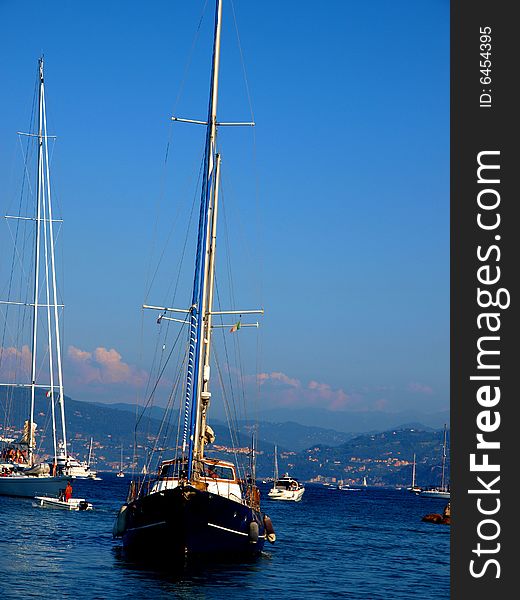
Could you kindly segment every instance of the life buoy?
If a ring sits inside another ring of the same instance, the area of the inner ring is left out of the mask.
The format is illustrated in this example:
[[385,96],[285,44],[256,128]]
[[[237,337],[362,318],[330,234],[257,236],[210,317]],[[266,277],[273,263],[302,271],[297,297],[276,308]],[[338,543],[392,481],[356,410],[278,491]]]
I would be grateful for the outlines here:
[[263,519],[263,521],[265,529],[267,535],[267,539],[270,543],[274,543],[276,539],[276,536],[272,522],[270,518],[267,514],[264,514]]

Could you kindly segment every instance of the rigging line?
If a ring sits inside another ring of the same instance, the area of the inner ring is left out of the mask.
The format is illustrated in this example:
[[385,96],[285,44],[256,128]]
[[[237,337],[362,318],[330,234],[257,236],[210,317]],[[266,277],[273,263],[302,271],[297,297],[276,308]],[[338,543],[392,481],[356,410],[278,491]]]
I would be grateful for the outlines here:
[[[235,237],[240,243],[239,254],[247,257],[249,264],[255,264],[256,256],[249,241],[250,236],[243,233],[247,231],[247,221],[244,217],[244,213],[241,209],[242,205],[234,189],[231,181],[225,173],[223,177],[224,182],[221,186],[221,194],[223,210],[223,218],[226,237],[226,247],[228,250],[228,260],[231,260],[231,253],[229,239],[229,230],[239,233]],[[233,215],[237,224],[235,227],[229,225],[230,220],[229,215],[225,208],[229,205],[233,206]],[[228,198],[233,200],[232,204],[228,203]],[[228,267],[231,273],[231,262]],[[225,191],[230,189],[230,194]],[[252,280],[252,284],[256,283]],[[255,284],[255,289],[258,287]]]
[[[235,421],[238,421],[238,416],[233,385],[231,377],[231,372],[228,367],[228,373],[232,405],[234,416]],[[230,365],[229,356],[227,348],[226,338],[225,334],[226,328],[221,329],[224,348],[226,359],[227,364]],[[217,279],[215,276],[215,288],[219,310],[223,309],[222,308],[220,300],[220,294]],[[222,314],[220,317],[221,323],[222,323],[223,318]],[[214,354],[215,352],[215,346],[214,348]]]
[[165,446],[167,440],[168,430],[172,414],[172,410],[175,404],[175,395],[181,380],[181,375],[179,371],[170,392],[166,406],[165,406],[159,429],[156,436],[154,445],[151,452],[154,455],[157,451],[157,446],[162,437],[162,442],[161,446]]
[[[169,428],[175,403],[175,395],[182,379],[182,368],[177,371],[177,378],[172,388],[161,422],[158,433],[156,435],[154,444],[149,452],[145,463],[147,470],[139,488],[139,494],[150,473],[150,468],[153,458],[157,451],[157,445],[161,436],[161,431],[166,420],[166,416],[169,415],[165,432],[164,440],[166,441],[167,432]],[[162,451],[159,460],[159,464],[162,459]],[[187,354],[186,353],[183,363],[185,362]],[[166,442],[162,445],[166,446]],[[180,415],[180,408],[179,413]]]
[[[191,208],[183,246],[177,272],[177,275],[171,300],[171,306],[174,305],[180,279],[181,271],[185,256],[192,222],[195,211],[195,207],[199,196],[198,189],[199,191],[199,184],[201,180],[204,164],[204,160],[201,160],[199,171]],[[170,293],[171,285],[169,285],[166,296]]]
[[[23,276],[29,277],[30,273],[26,273],[23,262],[23,254],[18,252],[17,243],[16,241],[18,233],[16,233],[14,237],[11,228],[8,223],[8,229],[12,239],[14,246],[13,252],[13,256],[12,273],[14,269],[14,262],[16,262],[16,257],[18,260],[21,274],[20,275],[21,279],[23,279]],[[25,243],[24,246],[25,249]],[[10,298],[7,299],[10,300]],[[10,294],[10,289],[9,292]]]
[[[21,208],[24,195],[25,184],[26,180],[31,194],[32,196],[32,191],[24,152],[21,138],[19,135],[18,137],[22,152],[22,156],[24,159],[24,166],[21,190],[20,191],[18,206],[18,215],[22,214]],[[14,276],[15,254],[17,255],[18,236],[20,228],[20,221],[17,219],[16,228],[16,233],[13,240],[14,247],[8,286],[7,300],[11,299],[12,284]],[[34,121],[38,84],[38,79],[35,83],[30,121],[30,131],[34,125]],[[2,336],[2,342],[0,345],[0,349],[3,349],[5,338],[5,328],[4,326]],[[9,305],[7,305],[6,312],[6,324],[9,310]],[[29,145],[30,139],[27,139],[27,155],[29,151]],[[3,352],[0,352],[0,368],[2,363],[2,358]],[[10,227],[8,223],[8,228],[13,238]],[[21,263],[21,257],[19,257],[20,261]]]
[[[192,45],[184,71],[183,79],[180,86],[172,114],[175,114],[177,106],[183,93],[183,91],[187,76],[198,38],[201,26],[206,9],[207,4],[207,0],[205,0],[197,29],[192,41]],[[165,170],[169,155],[170,147],[173,136],[173,124],[171,121],[170,124],[169,135],[166,148],[162,174],[161,191],[159,195],[159,200],[157,208],[157,215],[154,228],[154,232],[156,232],[157,228],[160,211],[159,212],[160,205],[164,196],[164,192]],[[145,303],[156,275],[162,257],[162,255],[153,277],[149,284],[147,293],[145,295]],[[151,264],[153,253],[153,246],[150,255],[148,274],[149,275],[151,268]],[[163,253],[164,255],[165,248],[163,248]],[[175,223],[172,226],[172,230]]]
[[[231,246],[229,240],[229,231],[226,207],[227,205],[224,201],[224,195],[222,187],[221,189],[221,193],[223,212],[225,237],[227,252],[226,251],[228,280],[229,280],[229,286],[233,307],[236,307],[236,303],[231,264]],[[239,371],[239,387],[242,392],[242,404],[244,417],[247,418],[247,408],[243,383],[244,374],[243,369],[243,364],[240,349],[239,337],[235,336],[233,340],[233,344],[237,366]]]
[[[178,393],[182,378],[182,369],[180,369],[177,374],[177,378],[171,391],[165,411],[163,418],[164,432],[162,435],[163,441],[162,447],[166,450],[168,444],[173,416],[173,410],[175,406]],[[164,454],[162,451],[160,457],[161,462]],[[157,438],[158,441],[161,433],[159,431]]]
[[[231,263],[231,247],[229,239],[229,231],[226,207],[226,203],[223,201],[221,205],[222,207],[225,245],[227,250],[226,255],[226,264],[232,308],[236,308],[236,303]],[[237,376],[239,387],[242,391],[241,398],[244,417],[247,418],[247,407],[245,399],[245,393],[243,387],[243,367],[239,349],[240,347],[238,337],[233,340],[233,345],[236,362],[239,372],[240,378]],[[223,337],[227,355],[227,347],[225,335]],[[224,200],[224,196],[222,193],[222,200]],[[222,332],[224,335],[224,328]]]
[[[178,211],[174,218],[160,256],[153,274],[150,280],[145,293],[145,301],[142,303],[146,303],[150,293],[165,255],[168,245],[178,221],[180,214],[180,204]],[[175,294],[177,289],[177,284],[180,276],[180,272],[184,258],[186,248],[189,236],[189,230],[193,219],[194,209],[198,195],[198,187],[201,179],[204,162],[202,159],[200,166],[189,218],[188,225],[186,229],[185,239],[178,271],[177,281],[175,289]],[[160,211],[158,209],[154,231],[156,234],[159,220]],[[153,247],[150,254],[149,269],[150,271],[153,251]],[[170,293],[168,290],[167,295]]]
[[239,477],[242,478],[240,472],[242,469],[241,461],[239,459],[237,451],[238,445],[238,422],[234,426],[232,423],[233,419],[230,410],[229,402],[228,402],[225,388],[222,375],[222,372],[216,351],[214,349],[214,358],[220,383],[224,407],[226,414],[229,432],[234,455]]
[[161,378],[172,354],[176,346],[183,329],[182,325],[169,353],[168,357],[156,381],[147,401],[140,414],[137,422],[134,428],[134,432],[135,431],[140,421],[144,414],[144,412],[148,407],[150,403]]
[[207,6],[208,0],[205,0],[200,16],[198,25],[192,40],[192,43],[184,69],[183,76],[176,99],[174,105],[172,113],[174,115],[176,114],[176,110],[184,91],[185,84],[187,80],[187,76],[190,68],[194,53],[195,48],[199,38],[201,26],[205,15]]
[[[261,223],[260,216],[261,216],[259,202],[259,180],[257,156],[256,128],[253,127],[251,132],[253,141],[252,154],[253,164],[253,168],[255,176],[255,205],[257,216],[256,223]],[[231,4],[233,17],[238,44],[246,90],[250,109],[252,122],[255,122],[250,91],[240,37],[239,33],[234,4],[233,0],[231,0]],[[256,247],[260,249],[259,231],[259,227],[256,232],[257,234]],[[258,251],[256,256],[262,256]],[[260,294],[260,299],[262,299],[263,294]],[[260,272],[262,272],[261,267],[260,263]]]
[[[163,417],[163,422],[166,417],[167,411],[171,410],[169,409],[170,405],[172,401],[172,396],[179,385],[178,380],[182,375],[182,367],[184,363],[185,356],[183,360],[179,365],[179,359],[177,359],[177,368],[175,369],[177,381],[174,380],[173,386],[168,398],[168,400]],[[160,432],[162,429],[163,425],[162,422],[155,439],[159,440]],[[150,419],[148,424],[149,428],[151,424],[151,414]],[[180,343],[179,345],[179,351],[180,349]],[[186,357],[186,351],[185,354]]]
[[245,64],[245,62],[241,43],[236,16],[234,4],[233,0],[231,0],[231,3],[233,18],[240,56],[246,90],[251,116],[251,121],[255,122],[250,91]]
[[[142,364],[143,357],[144,335],[144,309],[141,309],[140,329],[139,340],[139,353],[138,358],[139,364]],[[136,389],[135,412],[135,419],[137,422],[139,408],[140,392],[139,388]],[[137,440],[134,434],[133,460],[133,464],[136,464],[137,460],[138,451],[137,446]],[[148,375],[148,380],[145,389],[144,395],[146,397],[151,375],[151,370]],[[135,470],[132,468],[132,474],[135,475]]]

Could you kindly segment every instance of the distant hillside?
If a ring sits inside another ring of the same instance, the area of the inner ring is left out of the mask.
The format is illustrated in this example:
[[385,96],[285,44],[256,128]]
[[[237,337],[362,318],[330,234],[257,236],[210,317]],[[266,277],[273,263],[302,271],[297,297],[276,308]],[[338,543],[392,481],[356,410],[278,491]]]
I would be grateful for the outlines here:
[[[359,484],[365,475],[371,485],[409,485],[411,481],[411,463],[414,452],[417,456],[417,483],[421,485],[437,483],[440,473],[442,431],[428,429],[421,425],[402,427],[394,430],[357,435],[288,421],[283,423],[259,422],[257,437],[257,475],[263,478],[273,476],[274,446],[278,446],[279,472],[287,470],[302,480],[321,479],[326,480],[345,479]],[[124,468],[130,471],[134,447],[135,407],[127,404],[107,405],[76,401],[66,396],[66,415],[69,449],[80,459],[86,459],[91,436],[93,440],[95,466],[100,470],[118,470],[122,446]],[[152,447],[163,415],[163,409],[153,408],[150,416],[141,419],[136,436],[140,466]],[[51,433],[49,429],[49,402],[42,391],[38,391],[36,401],[35,419],[38,424],[38,439],[42,456],[51,449]],[[26,402],[23,398],[25,392],[16,389],[14,400],[9,411],[5,408],[5,398],[0,397],[4,415],[9,412],[18,434],[0,429],[0,435],[18,436],[27,414]],[[209,454],[227,454],[226,448],[232,446],[228,425],[212,419],[210,423],[216,434],[215,443],[207,447]],[[242,421],[239,425],[238,446],[245,447],[250,445],[253,423]],[[175,445],[176,423],[172,418],[167,430],[172,434],[168,446]]]
[[[320,477],[327,479],[343,479],[359,486],[366,476],[369,485],[411,486],[413,455],[416,454],[416,483],[423,486],[440,484],[443,436],[443,430],[429,431],[406,428],[358,436],[339,446],[319,445],[302,452],[286,457],[287,468],[305,479]],[[449,480],[449,461],[445,477]]]

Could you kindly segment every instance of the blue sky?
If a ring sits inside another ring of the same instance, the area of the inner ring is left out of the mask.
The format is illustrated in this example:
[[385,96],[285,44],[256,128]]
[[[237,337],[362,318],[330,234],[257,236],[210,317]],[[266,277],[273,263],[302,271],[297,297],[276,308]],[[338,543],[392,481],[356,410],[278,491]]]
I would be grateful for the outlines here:
[[[449,407],[449,2],[443,1],[411,2],[247,2],[235,0],[234,6],[247,78],[245,84],[231,3],[225,0],[219,117],[223,120],[251,120],[250,103],[257,127],[221,131],[224,188],[233,248],[243,276],[235,282],[238,305],[266,307],[261,336],[260,370],[265,408],[307,406],[335,410],[417,410],[431,413]],[[194,191],[203,131],[195,126],[169,123],[169,116],[205,118],[213,2],[208,4],[194,51],[189,53],[205,2],[8,2],[0,0],[0,59],[3,92],[0,96],[0,204],[3,214],[17,196],[22,159],[16,132],[28,127],[38,56],[45,54],[49,130],[59,136],[53,152],[53,187],[63,218],[66,379],[67,394],[85,400],[132,402],[150,367],[150,344],[141,340],[154,325],[154,315],[141,317],[142,299],[161,303],[167,288],[145,295],[147,279],[179,210],[186,218]],[[174,261],[184,234],[174,229],[162,268]],[[0,234],[0,252],[4,255],[9,244],[4,226]],[[0,262],[0,279],[7,267]]]

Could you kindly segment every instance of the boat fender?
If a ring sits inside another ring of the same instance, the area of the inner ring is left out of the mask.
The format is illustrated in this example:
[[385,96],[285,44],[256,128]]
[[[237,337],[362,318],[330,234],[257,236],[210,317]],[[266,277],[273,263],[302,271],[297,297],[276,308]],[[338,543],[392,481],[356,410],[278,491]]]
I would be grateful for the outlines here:
[[255,543],[258,541],[259,535],[259,527],[257,522],[255,521],[251,521],[249,525],[249,540],[251,543]]
[[120,509],[114,523],[113,530],[113,537],[121,537],[126,530],[127,506],[125,503]]
[[267,539],[270,543],[274,543],[276,539],[276,536],[272,522],[269,516],[265,514],[263,518],[263,519],[265,530],[267,534]]

